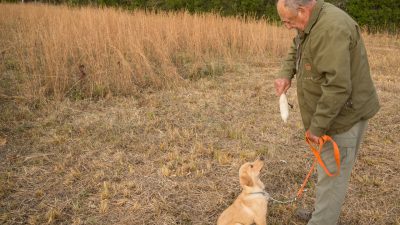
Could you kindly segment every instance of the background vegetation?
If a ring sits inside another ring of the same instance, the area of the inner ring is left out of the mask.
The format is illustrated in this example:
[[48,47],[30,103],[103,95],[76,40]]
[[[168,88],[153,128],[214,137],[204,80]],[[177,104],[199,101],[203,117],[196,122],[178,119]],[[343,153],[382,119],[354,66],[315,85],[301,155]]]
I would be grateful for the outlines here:
[[0,15],[1,42],[5,68],[8,72],[4,77],[4,94],[15,96],[22,96],[28,99],[65,99],[101,98],[113,95],[134,95],[147,88],[158,89],[184,84],[186,81],[203,77],[222,75],[224,71],[234,69],[236,63],[261,57],[268,58],[286,54],[288,39],[293,32],[253,19],[247,21],[224,17],[214,14],[191,15],[185,12],[146,13],[142,11],[129,12],[106,8],[102,9],[88,8],[71,8],[64,6],[59,6],[24,4],[26,5],[1,5],[5,13]]
[[[249,16],[257,18],[262,18],[274,21],[279,21],[275,7],[276,0],[40,0],[34,1],[38,2],[56,4],[65,4],[77,6],[89,5],[102,6],[108,6],[119,7],[127,9],[135,9],[175,11],[185,10],[192,13],[215,12],[225,16]],[[366,26],[369,31],[374,32],[381,30],[388,30],[391,32],[397,32],[400,25],[400,1],[396,0],[341,0],[325,0],[334,4],[348,12],[362,26]],[[1,2],[20,2],[21,0],[1,0]],[[22,0],[26,2],[33,0]]]

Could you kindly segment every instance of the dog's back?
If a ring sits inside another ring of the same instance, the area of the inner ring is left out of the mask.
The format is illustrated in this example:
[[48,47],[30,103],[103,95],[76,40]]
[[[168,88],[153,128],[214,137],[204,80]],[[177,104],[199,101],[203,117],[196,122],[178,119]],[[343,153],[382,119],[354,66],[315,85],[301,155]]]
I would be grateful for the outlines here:
[[261,221],[265,220],[267,209],[267,199],[264,195],[260,194],[252,195],[254,194],[247,194],[242,192],[232,205],[227,208],[220,216],[217,221],[217,225],[234,225],[238,224],[243,225],[249,225],[254,223],[259,224],[265,224]]

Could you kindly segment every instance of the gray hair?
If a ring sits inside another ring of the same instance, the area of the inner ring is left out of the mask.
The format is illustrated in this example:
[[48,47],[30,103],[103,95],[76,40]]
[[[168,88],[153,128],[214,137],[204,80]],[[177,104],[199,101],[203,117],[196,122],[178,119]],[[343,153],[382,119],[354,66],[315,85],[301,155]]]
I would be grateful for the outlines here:
[[283,0],[284,2],[284,6],[288,8],[293,10],[297,10],[300,6],[304,6],[307,5],[313,1],[314,0]]

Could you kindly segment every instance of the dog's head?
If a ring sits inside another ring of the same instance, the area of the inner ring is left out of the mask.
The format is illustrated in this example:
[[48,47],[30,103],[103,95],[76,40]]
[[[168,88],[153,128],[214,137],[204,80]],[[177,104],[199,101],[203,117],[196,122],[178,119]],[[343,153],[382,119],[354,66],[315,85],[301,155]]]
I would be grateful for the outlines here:
[[253,162],[248,162],[242,165],[239,170],[239,176],[240,184],[243,188],[248,187],[258,186],[263,189],[264,187],[263,183],[260,181],[259,176],[260,172],[264,165],[264,161],[263,157],[260,157],[260,158],[256,160]]

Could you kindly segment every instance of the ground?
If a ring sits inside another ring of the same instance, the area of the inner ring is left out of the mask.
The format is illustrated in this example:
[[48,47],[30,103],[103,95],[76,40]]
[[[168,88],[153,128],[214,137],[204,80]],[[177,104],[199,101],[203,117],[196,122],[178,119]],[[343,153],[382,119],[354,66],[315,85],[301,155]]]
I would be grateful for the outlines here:
[[[6,224],[215,224],[218,216],[239,194],[238,170],[241,164],[262,155],[266,158],[266,165],[261,177],[270,195],[279,200],[287,200],[294,196],[310,167],[311,155],[306,144],[294,87],[289,91],[289,102],[294,105],[287,124],[282,123],[279,113],[278,100],[273,89],[273,80],[281,60],[267,60],[254,63],[243,63],[219,76],[202,78],[175,88],[153,91],[147,90],[130,97],[111,97],[101,100],[23,102],[24,100],[0,97],[1,113],[0,135],[3,141],[0,151],[0,221]],[[368,131],[352,175],[350,186],[339,224],[400,224],[399,168],[400,154],[398,143],[400,130],[399,83],[389,84],[386,77],[375,77],[382,108],[377,116],[370,120]],[[268,219],[270,224],[304,224],[293,215],[297,207],[312,209],[315,196],[315,174],[307,186],[308,191],[298,202],[287,204],[269,204]]]

